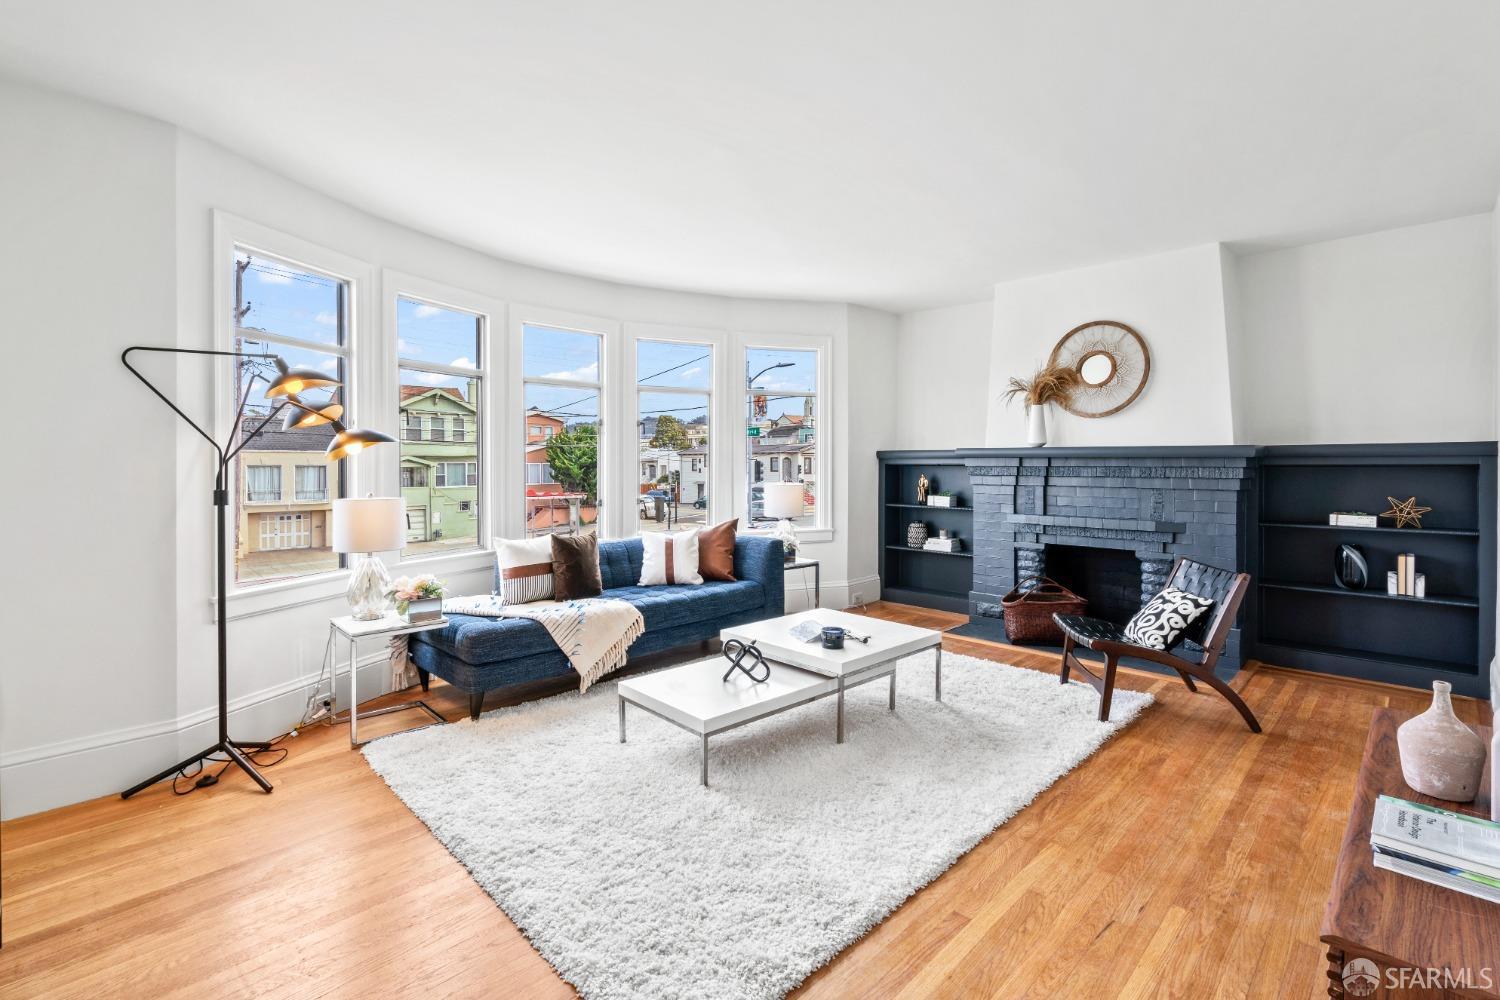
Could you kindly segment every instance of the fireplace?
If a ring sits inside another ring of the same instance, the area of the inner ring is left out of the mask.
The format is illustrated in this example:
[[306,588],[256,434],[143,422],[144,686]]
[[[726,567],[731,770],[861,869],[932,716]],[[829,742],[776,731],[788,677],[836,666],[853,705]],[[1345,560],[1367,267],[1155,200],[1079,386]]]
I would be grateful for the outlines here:
[[[1047,575],[1090,600],[1089,614],[1122,623],[1165,585],[1178,556],[1231,570],[1246,567],[1254,490],[1255,448],[1232,446],[1143,448],[962,449],[973,495],[973,583],[969,598],[972,635],[1000,634],[1002,623],[1001,598],[1023,579]],[[1237,672],[1241,659],[1239,627],[1232,629],[1217,671],[1226,678]]]
[[1132,551],[1076,545],[1048,544],[1043,551],[1045,575],[1087,600],[1086,615],[1124,625],[1141,607],[1141,562]]

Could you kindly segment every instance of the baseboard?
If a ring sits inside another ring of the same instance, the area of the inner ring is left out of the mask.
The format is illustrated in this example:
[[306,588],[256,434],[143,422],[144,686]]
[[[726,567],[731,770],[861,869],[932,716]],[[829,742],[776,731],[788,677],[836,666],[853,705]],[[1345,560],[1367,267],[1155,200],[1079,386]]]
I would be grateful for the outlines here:
[[[6,820],[118,792],[216,741],[217,713],[211,707],[173,719],[15,751],[0,756],[0,819]],[[287,731],[302,718],[306,700],[319,678],[315,672],[231,700],[229,708],[231,735],[244,740],[265,740]],[[389,690],[389,660],[384,647],[358,659],[360,698],[362,702]],[[341,711],[348,703],[348,666],[341,663],[335,677],[336,695]]]
[[[880,594],[880,579],[877,574],[852,580],[838,581],[822,580],[821,585],[821,608],[840,609],[876,602]],[[812,570],[797,570],[788,572],[785,585],[785,606],[787,613],[793,613],[813,607],[814,584]],[[859,595],[859,600],[854,600],[855,595]],[[805,583],[801,578],[806,577]]]

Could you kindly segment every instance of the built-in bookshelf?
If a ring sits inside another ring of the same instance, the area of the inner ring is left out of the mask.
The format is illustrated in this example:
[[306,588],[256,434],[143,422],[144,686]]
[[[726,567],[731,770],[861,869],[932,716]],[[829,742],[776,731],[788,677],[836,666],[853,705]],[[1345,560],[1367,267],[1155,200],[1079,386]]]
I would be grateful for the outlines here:
[[[883,600],[963,613],[967,613],[973,578],[973,497],[965,464],[954,452],[908,452],[882,452],[880,456],[879,562]],[[961,539],[962,549],[954,553],[908,547],[907,528],[915,520],[926,523],[932,536],[944,527]],[[952,507],[935,507],[917,503],[918,479],[926,474],[932,491],[946,491],[953,495]]]
[[[1363,446],[1294,446],[1265,448],[1260,456],[1254,604],[1254,657],[1268,663],[1422,687],[1437,678],[1451,682],[1456,692],[1482,697],[1488,694],[1489,661],[1494,656],[1496,565],[1496,446],[1492,441],[1470,444],[1426,444]],[[1383,519],[1378,527],[1333,526],[1326,522],[1334,511],[1383,512],[1389,496],[1401,500],[1412,496],[1433,510],[1422,517],[1423,528],[1398,528]],[[1401,553],[1415,553],[1418,571],[1426,575],[1426,598],[1388,595],[1385,580]],[[1369,566],[1368,588],[1350,591],[1335,585],[1333,567],[1340,544],[1357,545]]]

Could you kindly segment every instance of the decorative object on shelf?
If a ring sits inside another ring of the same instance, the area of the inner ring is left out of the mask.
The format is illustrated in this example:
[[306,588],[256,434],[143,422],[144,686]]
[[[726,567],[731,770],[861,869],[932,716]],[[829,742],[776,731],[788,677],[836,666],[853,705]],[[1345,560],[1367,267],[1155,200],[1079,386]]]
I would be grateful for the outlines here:
[[1393,497],[1388,497],[1391,508],[1378,516],[1395,518],[1397,528],[1405,528],[1409,526],[1421,528],[1421,516],[1431,511],[1430,507],[1418,506],[1414,496],[1404,501],[1399,502]]
[[1415,569],[1416,557],[1414,553],[1402,553],[1397,555],[1397,568],[1394,572],[1395,591],[1390,591],[1391,576],[1388,574],[1388,591],[1398,596],[1421,598],[1426,598],[1425,574],[1417,573]]
[[772,534],[783,541],[786,561],[794,561],[798,548],[798,539],[792,520],[804,514],[804,485],[796,482],[774,482],[765,484],[763,507],[765,516],[779,520]]
[[1032,577],[1022,581],[1002,598],[1003,621],[1008,641],[1015,643],[1030,643],[1059,644],[1064,640],[1061,630],[1053,619],[1054,614],[1081,615],[1086,608],[1088,601],[1047,577]]
[[945,492],[935,492],[929,494],[927,498],[927,505],[931,507],[950,508],[956,506],[955,498],[951,493]]
[[1046,406],[1055,401],[1066,408],[1069,397],[1081,384],[1081,377],[1076,367],[1050,362],[1039,368],[1028,380],[1013,376],[1008,381],[1008,387],[1003,395],[1007,405],[1019,397],[1026,406],[1028,426],[1027,445],[1034,447],[1046,445]]
[[359,560],[354,567],[346,593],[353,617],[359,621],[373,621],[383,616],[390,606],[391,578],[376,553],[402,550],[406,542],[406,513],[404,499],[368,497],[336,499],[332,505],[332,549],[339,554],[358,554]]
[[1119,412],[1139,397],[1149,379],[1151,361],[1149,349],[1139,333],[1127,325],[1115,321],[1101,320],[1083,324],[1066,333],[1053,349],[1047,365],[1072,369],[1077,375],[1077,383],[1067,395],[1057,401],[1068,413],[1087,418],[1105,417]]
[[1451,699],[1451,684],[1445,681],[1433,681],[1433,702],[1426,712],[1407,721],[1398,728],[1397,739],[1403,776],[1407,784],[1417,792],[1453,802],[1470,802],[1476,797],[1488,749],[1478,734],[1458,719],[1453,710]]
[[941,540],[945,540],[953,537],[951,530],[947,528],[943,528],[939,527],[937,534],[937,538]]
[[[216,510],[216,561],[215,613],[217,637],[218,741],[207,749],[122,792],[125,799],[159,781],[180,773],[214,755],[222,755],[248,774],[263,791],[270,794],[273,786],[256,770],[251,758],[270,747],[268,743],[231,740],[228,730],[227,664],[228,660],[227,560],[221,557],[228,552],[226,519],[231,489],[231,470],[234,459],[280,415],[283,430],[330,424],[335,433],[323,456],[331,462],[378,443],[394,443],[394,439],[378,432],[349,429],[341,422],[342,408],[336,403],[305,403],[298,394],[307,389],[335,389],[341,384],[321,371],[291,368],[276,354],[224,350],[139,346],[127,347],[119,357],[123,365],[215,450],[215,479],[212,502]],[[130,363],[130,355],[137,351],[169,354],[235,358],[242,387],[229,441],[221,445]],[[244,419],[256,382],[266,383],[262,395],[273,404],[263,419],[252,427]],[[268,361],[276,376],[263,372]]]
[[929,534],[928,527],[925,522],[916,521],[909,524],[907,530],[907,546],[913,548],[921,548],[927,539]]
[[1368,565],[1362,550],[1358,546],[1346,543],[1340,545],[1334,554],[1334,581],[1340,588],[1348,590],[1364,590],[1368,585],[1369,574]]
[[925,551],[954,552],[962,552],[962,541],[956,537],[950,535],[945,537],[928,538],[922,547]]
[[828,626],[821,629],[821,640],[823,648],[832,649],[840,649],[844,648],[845,630],[837,626]]
[[389,599],[394,602],[397,612],[413,624],[422,624],[442,619],[442,599],[445,592],[445,584],[428,573],[415,577],[400,577],[391,582],[386,592]]
[[931,483],[925,473],[919,475],[917,482],[917,504],[926,504]]
[[[746,643],[738,639],[729,639],[722,644],[722,655],[731,662],[722,679],[726,683],[736,670],[743,672],[752,682],[763,683],[770,678],[770,667],[763,655],[754,642]],[[756,671],[762,671],[758,677]]]
[[1329,526],[1336,526],[1370,528],[1378,527],[1378,520],[1376,515],[1360,512],[1334,512],[1329,515]]

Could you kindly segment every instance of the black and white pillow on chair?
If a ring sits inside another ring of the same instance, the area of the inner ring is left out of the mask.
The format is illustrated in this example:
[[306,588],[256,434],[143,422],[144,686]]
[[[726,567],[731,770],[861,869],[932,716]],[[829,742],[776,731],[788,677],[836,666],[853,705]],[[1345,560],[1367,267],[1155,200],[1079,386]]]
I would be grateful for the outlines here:
[[1156,595],[1131,618],[1123,630],[1126,640],[1149,649],[1167,651],[1174,647],[1190,626],[1214,606],[1213,600],[1168,587]]

